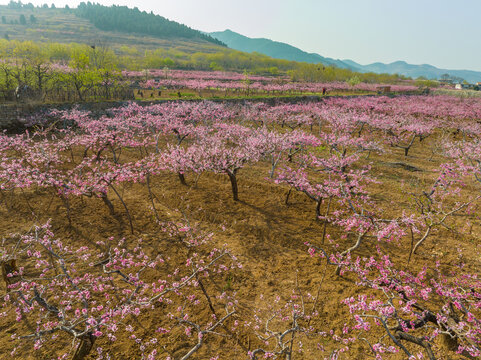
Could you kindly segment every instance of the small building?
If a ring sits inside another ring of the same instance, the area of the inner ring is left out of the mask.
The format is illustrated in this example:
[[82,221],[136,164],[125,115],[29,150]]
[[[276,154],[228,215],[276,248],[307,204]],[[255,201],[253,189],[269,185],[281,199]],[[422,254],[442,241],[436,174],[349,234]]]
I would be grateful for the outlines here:
[[461,84],[455,84],[455,89],[458,90],[462,90],[463,89],[463,85]]
[[391,86],[377,86],[376,89],[379,94],[386,94],[391,92]]

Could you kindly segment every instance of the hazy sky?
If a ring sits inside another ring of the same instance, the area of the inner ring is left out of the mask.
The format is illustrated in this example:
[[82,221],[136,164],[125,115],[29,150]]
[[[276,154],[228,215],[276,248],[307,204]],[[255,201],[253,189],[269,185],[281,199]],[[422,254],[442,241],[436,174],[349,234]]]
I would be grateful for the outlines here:
[[[438,67],[450,69],[467,69],[481,71],[481,0],[142,0],[94,0],[105,5],[125,5],[156,13],[165,17],[185,24],[195,29],[206,31],[219,31],[230,29],[250,37],[263,37],[288,43],[309,52],[316,52],[327,57],[352,60],[365,64],[377,61],[390,62],[402,60],[415,64],[428,63]],[[60,1],[53,1],[57,7],[66,5],[75,6],[81,1]],[[46,0],[29,0],[35,5],[44,4]],[[0,0],[0,3],[8,3],[8,0]]]

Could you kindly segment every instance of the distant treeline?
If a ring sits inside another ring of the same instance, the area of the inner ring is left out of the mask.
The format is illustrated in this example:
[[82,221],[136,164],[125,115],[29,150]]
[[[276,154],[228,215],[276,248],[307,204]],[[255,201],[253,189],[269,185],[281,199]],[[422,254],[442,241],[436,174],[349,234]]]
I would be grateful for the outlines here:
[[88,99],[106,99],[130,97],[128,86],[120,74],[121,70],[161,69],[208,70],[224,70],[285,77],[287,75],[294,81],[324,82],[339,81],[346,81],[354,85],[359,82],[372,83],[395,83],[403,78],[396,75],[365,73],[356,73],[349,70],[315,64],[299,63],[291,61],[274,59],[260,54],[252,54],[226,49],[213,53],[187,53],[174,49],[169,50],[161,49],[142,52],[133,47],[123,45],[117,48],[112,48],[107,44],[101,42],[91,45],[72,43],[68,44],[10,40],[0,39],[0,99],[13,100],[15,88],[27,85],[30,90],[34,92],[35,98],[47,101],[84,101]]
[[103,61],[120,70],[160,69],[166,67],[174,69],[195,70],[218,70],[244,72],[263,75],[289,75],[293,81],[315,81],[322,82],[355,80],[360,82],[373,83],[394,83],[407,77],[393,74],[357,73],[350,70],[319,64],[310,64],[272,58],[258,53],[247,53],[229,49],[221,49],[216,52],[204,52],[186,53],[175,48],[140,51],[136,47],[124,45],[111,48],[107,42],[98,42],[96,46],[75,43],[65,44],[10,40],[0,39],[0,57],[4,59],[38,57],[50,62],[59,62],[67,64],[71,61],[75,54],[82,53],[93,62],[96,67],[98,65],[100,54]]
[[131,9],[125,6],[120,6],[114,5],[109,7],[89,2],[86,3],[82,2],[75,11],[75,14],[90,21],[94,26],[102,30],[142,34],[149,35],[161,38],[174,38],[201,39],[218,45],[225,46],[222,42],[198,31],[190,28],[184,25],[167,19],[152,12],[148,13],[135,8]]

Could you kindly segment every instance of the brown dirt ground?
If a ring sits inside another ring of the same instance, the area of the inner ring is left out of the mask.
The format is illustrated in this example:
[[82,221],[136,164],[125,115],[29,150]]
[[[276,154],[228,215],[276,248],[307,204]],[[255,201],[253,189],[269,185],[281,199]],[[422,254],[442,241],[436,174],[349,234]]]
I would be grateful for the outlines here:
[[[325,269],[323,261],[308,255],[305,242],[319,243],[323,224],[315,218],[315,204],[303,194],[293,192],[288,206],[284,202],[288,187],[276,185],[266,180],[269,164],[259,163],[240,170],[238,177],[240,202],[234,202],[231,197],[230,184],[226,175],[203,174],[194,186],[194,175],[187,174],[188,187],[182,186],[174,174],[165,174],[152,179],[152,188],[157,198],[156,205],[162,220],[177,220],[181,218],[180,210],[203,230],[214,232],[213,242],[220,246],[224,243],[237,256],[244,267],[225,280],[231,293],[235,291],[240,302],[237,317],[241,321],[251,319],[254,308],[263,306],[277,295],[286,300],[298,286],[302,292],[316,293]],[[120,203],[114,196],[109,194],[117,210],[117,217],[112,217],[100,199],[72,199],[72,226],[69,226],[62,203],[45,191],[35,190],[15,194],[9,198],[10,209],[0,203],[0,236],[28,231],[33,224],[52,219],[53,230],[57,237],[76,245],[89,245],[112,236],[130,241],[142,237],[146,243],[161,252],[167,251],[170,245],[163,240],[150,208],[146,186],[141,184],[124,184],[120,189],[133,217],[135,234],[130,234],[128,223]],[[372,154],[369,160],[363,162],[373,164],[373,175],[383,183],[370,186],[372,197],[385,211],[385,217],[394,216],[410,206],[409,196],[402,190],[401,181],[413,190],[419,184],[432,181],[435,169],[443,159],[437,155],[429,162],[429,150],[437,139],[430,137],[412,148],[408,158],[404,157],[402,150],[393,148],[383,155]],[[438,230],[429,237],[408,267],[406,262],[411,239],[403,239],[398,244],[379,244],[402,267],[413,271],[439,259],[447,268],[459,261],[459,251],[468,265],[467,271],[479,272],[480,259],[478,251],[480,243],[481,225],[479,220],[473,216],[469,219],[473,224],[469,232]],[[353,285],[353,278],[336,276],[334,267],[327,267],[325,278],[320,287],[319,316],[312,324],[320,330],[340,330],[349,319],[348,308],[339,301],[355,294],[360,289]],[[254,349],[259,343],[255,337],[240,329],[233,340],[211,337],[192,359],[206,359],[218,355],[220,359],[246,359],[245,348]],[[103,338],[97,342],[117,360],[140,358],[138,347],[131,341],[121,339],[113,345]],[[12,358],[8,354],[13,345],[10,335],[17,327],[13,315],[0,320],[0,359]],[[52,352],[69,346],[69,340],[60,337],[57,343],[39,353],[25,350],[14,357],[20,359],[51,359]],[[166,340],[175,360],[188,351],[195,342],[175,333]],[[132,321],[141,326],[143,334],[150,334],[157,326],[155,310]],[[364,359],[370,357],[367,346],[360,343],[351,347],[350,353],[340,356],[344,359]],[[321,354],[305,339],[305,352],[294,359],[317,359],[329,354]],[[375,252],[373,241],[366,241],[355,254],[366,256]],[[414,172],[388,164],[401,162],[418,167],[424,171]],[[439,344],[438,353],[440,359],[452,359],[443,346]],[[468,218],[461,216],[455,218],[456,229],[462,229]],[[338,229],[328,226],[328,232],[334,238],[340,234]],[[467,193],[480,191],[471,183],[463,190]],[[393,355],[391,359],[403,359],[401,355]],[[32,216],[26,198],[36,215]],[[341,246],[348,247],[348,241],[341,241]],[[96,359],[95,350],[88,359]],[[4,285],[0,284],[0,291],[4,292]]]

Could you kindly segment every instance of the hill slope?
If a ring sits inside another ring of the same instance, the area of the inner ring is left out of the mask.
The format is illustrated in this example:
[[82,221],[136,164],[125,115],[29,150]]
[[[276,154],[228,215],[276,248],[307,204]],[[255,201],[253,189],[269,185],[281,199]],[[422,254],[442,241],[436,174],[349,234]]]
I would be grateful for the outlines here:
[[156,37],[165,39],[172,38],[199,39],[218,45],[225,45],[218,40],[197,30],[193,30],[185,25],[167,19],[159,15],[156,15],[152,12],[148,13],[144,11],[141,12],[137,7],[132,9],[125,6],[118,6],[114,5],[109,7],[98,4],[86,3],[82,2],[74,12],[78,16],[87,19],[96,27],[101,30],[114,31],[150,35]]
[[341,61],[324,57],[318,54],[308,53],[288,44],[263,38],[250,38],[230,30],[226,30],[221,32],[213,32],[208,34],[224,43],[229,47],[236,50],[252,53],[253,52],[257,52],[274,58],[300,62],[315,63],[315,64],[322,63],[326,65],[334,65],[340,68],[347,68],[353,70],[357,70],[356,68]]
[[[109,29],[104,26],[101,30],[92,22],[85,18],[76,15],[76,9],[49,8],[45,7],[38,8],[31,6],[13,7],[9,5],[0,5],[0,38],[6,38],[12,40],[47,42],[95,44],[99,41],[108,45],[113,48],[117,48],[121,46],[131,46],[136,48],[141,52],[147,49],[176,49],[187,53],[202,52],[215,52],[225,49],[218,41],[208,37],[198,31],[189,28],[177,23],[165,19],[167,24],[171,23],[171,31],[163,35],[150,34],[146,31],[132,32],[125,28]],[[183,29],[186,35],[172,31],[172,28]],[[23,14],[26,20],[25,25],[19,22]],[[152,14],[143,14],[150,18]],[[111,21],[115,20],[113,16]]]

